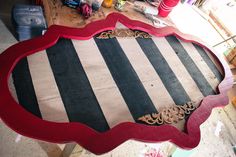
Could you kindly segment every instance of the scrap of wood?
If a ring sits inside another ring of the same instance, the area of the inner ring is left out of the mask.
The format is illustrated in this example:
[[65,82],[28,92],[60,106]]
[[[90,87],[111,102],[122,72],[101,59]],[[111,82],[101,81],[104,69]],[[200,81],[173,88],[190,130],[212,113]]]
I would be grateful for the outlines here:
[[232,100],[231,100],[233,105],[234,105],[235,108],[236,106],[236,95],[235,98],[234,96]]

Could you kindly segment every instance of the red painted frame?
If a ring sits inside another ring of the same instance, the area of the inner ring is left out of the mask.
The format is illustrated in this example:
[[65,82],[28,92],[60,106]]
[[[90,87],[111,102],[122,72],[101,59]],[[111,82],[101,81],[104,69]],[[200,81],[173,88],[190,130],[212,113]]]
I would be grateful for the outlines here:
[[[156,28],[142,22],[131,20],[123,15],[116,13],[112,13],[104,20],[96,21],[82,28],[71,28],[54,25],[49,28],[45,35],[29,40],[21,42],[10,47],[0,55],[0,117],[10,128],[23,135],[37,139],[58,143],[64,143],[74,141],[95,154],[101,154],[110,151],[122,143],[129,139],[133,139],[141,141],[150,142],[170,141],[182,148],[189,149],[196,147],[199,143],[200,139],[200,126],[210,115],[213,108],[226,105],[228,103],[227,92],[232,86],[233,82],[232,75],[226,61],[218,54],[214,53],[197,38],[183,34],[174,28],[172,27]],[[23,109],[13,98],[9,90],[8,81],[10,75],[14,67],[20,59],[27,56],[50,47],[54,45],[60,37],[83,40],[91,38],[98,33],[107,30],[113,30],[117,22],[119,22],[131,29],[141,30],[157,36],[162,36],[173,35],[187,42],[193,42],[209,50],[218,61],[224,71],[225,77],[218,87],[219,93],[218,95],[211,95],[204,98],[199,106],[191,115],[186,123],[186,132],[182,132],[170,125],[154,126],[150,126],[129,122],[121,123],[108,131],[103,133],[99,133],[83,124],[74,122],[70,123],[58,123],[42,120]]]

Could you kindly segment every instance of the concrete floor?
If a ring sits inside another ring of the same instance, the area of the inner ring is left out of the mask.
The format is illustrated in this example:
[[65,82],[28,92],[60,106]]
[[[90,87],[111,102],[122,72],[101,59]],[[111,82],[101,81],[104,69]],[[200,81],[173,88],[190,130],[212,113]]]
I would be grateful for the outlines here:
[[[36,141],[28,138],[19,136],[18,134],[8,128],[0,119],[0,157],[30,157],[35,155],[33,155],[34,153],[32,152],[37,152],[35,156],[40,157],[45,157],[46,155],[45,150],[44,152],[37,143]],[[10,32],[3,22],[0,19],[0,53],[2,53],[5,49],[14,44],[18,42],[16,40],[14,37]]]
[[14,4],[30,4],[30,0],[12,0],[8,1],[0,0],[0,17],[1,19],[9,30],[12,32],[14,32],[14,31],[11,24],[11,11]]
[[[199,146],[194,149],[190,151],[181,150],[176,148],[175,146],[168,142],[161,143],[157,144],[150,144],[132,141],[128,141],[117,148],[111,152],[101,156],[102,157],[127,157],[125,156],[134,157],[145,156],[145,153],[161,150],[162,156],[168,156],[167,152],[174,148],[175,152],[173,157],[183,156],[194,157],[199,157],[203,156],[214,157],[234,157],[233,147],[236,143],[236,109],[232,105],[228,105],[225,109],[215,109],[210,117],[201,127],[202,134],[202,138]],[[59,157],[62,152],[61,147],[63,146],[31,139],[26,137],[21,136],[16,133],[10,129],[0,120],[0,157]],[[6,5],[4,4],[3,0],[0,0],[0,16],[3,20],[7,27],[0,20],[0,53],[8,47],[16,42],[12,34],[7,28],[11,28],[9,17],[9,12],[11,5]],[[71,156],[74,157],[96,157],[91,153],[78,147]],[[192,29],[193,32],[195,23],[193,19],[192,21],[188,21],[190,25],[186,25],[185,29],[182,25],[182,29],[186,31]],[[216,128],[219,128],[219,124],[221,129],[220,134],[216,134]],[[191,16],[189,17],[183,17],[187,15],[179,15],[186,19],[191,20]],[[175,14],[171,13],[171,18],[177,18]],[[213,38],[208,40],[212,42]],[[203,33],[199,30],[200,34]],[[218,37],[215,38],[218,40]],[[3,7],[4,5],[7,7]],[[215,34],[214,32],[211,34]],[[179,27],[181,28],[180,24]],[[209,26],[206,27],[210,28]]]

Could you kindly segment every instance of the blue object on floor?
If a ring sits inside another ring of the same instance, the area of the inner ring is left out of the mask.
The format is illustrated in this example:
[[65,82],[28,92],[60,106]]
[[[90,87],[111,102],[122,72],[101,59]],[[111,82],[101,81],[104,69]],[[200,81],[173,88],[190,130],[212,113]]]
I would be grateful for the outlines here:
[[68,7],[75,8],[79,7],[81,3],[81,0],[64,0],[64,4],[68,6]]
[[42,35],[42,31],[46,29],[47,28],[45,18],[44,18],[42,9],[40,6],[32,5],[26,5],[18,4],[14,6],[12,10],[12,22],[15,28],[16,33],[17,37],[18,40],[21,41],[25,40],[30,39],[37,36]]

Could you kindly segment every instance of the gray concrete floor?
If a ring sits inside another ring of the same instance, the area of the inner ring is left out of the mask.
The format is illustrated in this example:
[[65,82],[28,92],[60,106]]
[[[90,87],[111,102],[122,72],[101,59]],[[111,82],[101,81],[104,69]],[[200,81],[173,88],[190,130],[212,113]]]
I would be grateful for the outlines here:
[[[25,137],[22,137],[7,127],[0,119],[0,157],[43,157],[47,156],[45,151],[42,150],[40,146],[36,141]],[[2,53],[5,49],[14,44],[17,43],[16,39],[14,37],[9,31],[5,25],[0,19],[0,53]]]
[[7,1],[3,0],[0,0],[0,18],[8,29],[10,30],[10,32],[14,34],[14,30],[12,26],[11,19],[11,11],[14,4],[30,4],[31,2],[31,0],[11,0]]

